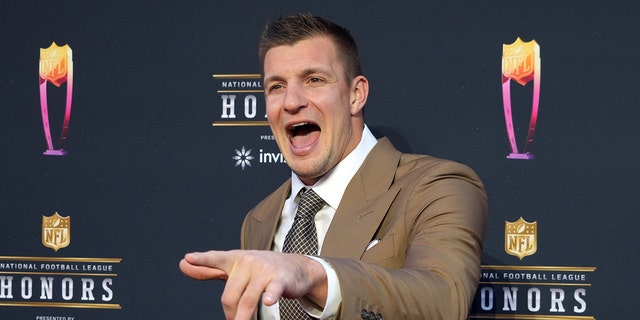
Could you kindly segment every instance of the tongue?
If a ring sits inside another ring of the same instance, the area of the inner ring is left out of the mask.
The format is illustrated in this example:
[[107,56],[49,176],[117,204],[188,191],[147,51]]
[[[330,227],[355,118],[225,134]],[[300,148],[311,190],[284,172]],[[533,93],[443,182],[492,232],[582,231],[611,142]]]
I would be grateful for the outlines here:
[[319,138],[320,132],[319,128],[312,126],[308,126],[303,129],[297,130],[295,134],[291,139],[291,144],[295,147],[304,147],[309,145],[316,141]]

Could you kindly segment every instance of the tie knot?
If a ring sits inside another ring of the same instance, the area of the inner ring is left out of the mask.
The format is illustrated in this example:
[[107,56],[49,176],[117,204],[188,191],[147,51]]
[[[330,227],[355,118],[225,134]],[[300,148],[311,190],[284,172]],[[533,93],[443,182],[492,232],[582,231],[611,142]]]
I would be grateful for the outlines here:
[[310,218],[314,217],[317,212],[325,205],[325,201],[311,189],[304,188],[299,192],[300,197],[300,201],[298,207],[296,215],[301,217]]

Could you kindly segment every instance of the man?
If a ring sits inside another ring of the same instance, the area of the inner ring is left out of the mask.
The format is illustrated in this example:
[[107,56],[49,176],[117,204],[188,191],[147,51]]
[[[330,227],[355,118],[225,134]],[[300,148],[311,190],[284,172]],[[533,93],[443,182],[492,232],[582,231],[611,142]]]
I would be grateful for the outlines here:
[[[268,120],[276,141],[292,171],[292,177],[248,213],[242,227],[242,250],[188,253],[180,263],[180,268],[186,275],[199,280],[219,279],[227,281],[221,300],[227,319],[248,319],[258,316],[264,319],[278,319],[279,308],[285,311],[288,297],[302,305],[306,313],[324,319],[466,319],[477,286],[487,210],[486,196],[481,182],[471,169],[453,162],[422,155],[403,154],[396,150],[387,139],[376,140],[364,123],[363,110],[369,91],[368,81],[362,74],[356,45],[348,31],[322,18],[300,14],[270,22],[263,32],[260,48]],[[311,189],[322,199],[312,223],[313,237],[317,234],[317,253],[298,254],[287,248],[289,234],[299,217],[296,210],[304,196],[299,194],[301,189]]]

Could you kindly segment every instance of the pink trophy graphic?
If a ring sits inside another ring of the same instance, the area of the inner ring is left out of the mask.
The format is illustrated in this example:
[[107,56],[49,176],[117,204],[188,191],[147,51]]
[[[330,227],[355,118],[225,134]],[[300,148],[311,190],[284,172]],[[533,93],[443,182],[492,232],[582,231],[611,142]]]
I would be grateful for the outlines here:
[[[509,159],[533,159],[532,146],[538,114],[540,92],[541,70],[540,49],[535,40],[528,42],[524,42],[518,37],[515,42],[509,45],[503,44],[502,69],[502,85],[503,105],[507,132],[511,148],[511,153],[506,157]],[[512,112],[511,97],[511,78],[524,87],[529,81],[533,80],[533,94],[531,114],[525,146],[521,152],[519,151],[515,137]]]
[[[73,69],[72,50],[68,45],[60,46],[53,42],[49,48],[44,49],[40,48],[39,73],[40,99],[41,110],[44,132],[47,144],[47,150],[43,152],[46,155],[63,156],[68,153],[63,149],[67,138],[72,102],[73,80]],[[66,102],[64,118],[61,133],[60,140],[57,150],[54,146],[51,135],[51,130],[49,118],[49,113],[47,93],[47,81],[59,87],[66,82]]]

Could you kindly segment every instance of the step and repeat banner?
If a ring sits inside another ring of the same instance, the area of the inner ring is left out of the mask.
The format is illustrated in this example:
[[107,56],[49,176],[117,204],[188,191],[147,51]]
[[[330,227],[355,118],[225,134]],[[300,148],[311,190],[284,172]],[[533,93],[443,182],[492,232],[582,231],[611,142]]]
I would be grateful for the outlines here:
[[481,277],[470,319],[633,319],[639,315],[634,300],[640,297],[638,210],[640,95],[640,6],[626,1],[498,1],[428,2],[324,1],[320,3],[223,1],[4,1],[0,6],[0,163],[0,319],[62,320],[127,319],[222,319],[221,282],[198,282],[182,276],[177,262],[188,251],[239,248],[240,225],[246,212],[291,174],[266,124],[261,72],[257,59],[257,42],[265,21],[301,11],[323,16],[349,28],[359,44],[364,70],[372,86],[364,118],[377,137],[388,136],[401,151],[428,154],[464,163],[475,169],[486,185],[490,206]]

